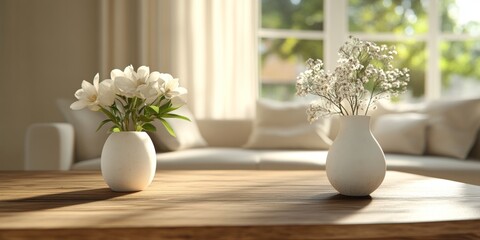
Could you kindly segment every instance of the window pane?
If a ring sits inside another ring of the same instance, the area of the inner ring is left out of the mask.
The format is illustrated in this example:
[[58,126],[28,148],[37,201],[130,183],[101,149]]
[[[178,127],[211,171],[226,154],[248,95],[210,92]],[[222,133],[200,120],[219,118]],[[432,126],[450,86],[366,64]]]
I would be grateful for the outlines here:
[[323,58],[323,41],[315,40],[302,40],[293,38],[283,39],[269,39],[263,38],[260,43],[261,69],[261,97],[280,100],[290,100],[295,98],[295,83],[297,75],[304,70],[305,61],[309,58]]
[[407,101],[416,101],[420,100],[424,98],[425,88],[425,80],[426,58],[426,45],[424,42],[410,41],[404,42],[377,42],[377,44],[385,44],[388,46],[395,46],[398,53],[394,60],[394,67],[398,68],[402,68],[407,67],[410,71],[410,81],[408,85],[406,93],[398,97],[399,99]]
[[480,2],[475,0],[441,0],[442,22],[442,31],[450,33],[466,33],[474,35],[480,35],[480,19],[479,15],[478,10],[480,6]]
[[426,33],[428,30],[428,19],[426,11],[427,5],[425,0],[349,0],[348,15],[349,13],[349,31],[354,32],[384,32],[411,35],[421,33]]
[[307,30],[323,30],[324,15],[323,8],[323,0],[262,0],[261,5],[262,13],[261,24],[262,28],[284,29]]
[[480,41],[475,41],[463,41],[449,42],[445,41],[441,43],[441,52],[442,56],[440,65],[442,73],[442,96],[455,98],[464,97],[476,97],[480,96]]

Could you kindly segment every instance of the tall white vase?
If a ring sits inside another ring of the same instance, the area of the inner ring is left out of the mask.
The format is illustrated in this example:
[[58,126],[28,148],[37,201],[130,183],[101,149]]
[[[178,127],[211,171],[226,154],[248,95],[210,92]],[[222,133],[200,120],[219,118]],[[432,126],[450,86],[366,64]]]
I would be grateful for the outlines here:
[[338,134],[331,147],[328,153],[326,165],[326,171],[328,179],[331,184],[340,194],[350,196],[365,196],[369,195],[379,187],[385,177],[386,169],[385,157],[382,149],[370,131],[370,116],[344,116],[340,118],[340,126]]
[[122,192],[141,191],[150,185],[154,177],[156,169],[156,154],[154,146],[150,138],[146,132],[135,132],[119,132],[110,134],[105,143],[102,151],[101,160],[101,170],[103,178],[109,187],[114,191]]

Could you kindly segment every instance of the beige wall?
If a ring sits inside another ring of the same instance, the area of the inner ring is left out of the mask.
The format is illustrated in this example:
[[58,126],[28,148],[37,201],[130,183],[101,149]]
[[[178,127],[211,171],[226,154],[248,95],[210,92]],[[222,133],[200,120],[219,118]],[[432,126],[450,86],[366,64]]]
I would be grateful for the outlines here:
[[73,98],[73,94],[80,86],[81,80],[85,79],[91,82],[95,73],[99,71],[99,14],[100,1],[94,0],[42,0],[38,1],[24,0],[0,0],[0,170],[19,170],[23,168],[23,149],[26,130],[29,124],[39,122],[64,121],[55,105],[55,99],[60,98]]

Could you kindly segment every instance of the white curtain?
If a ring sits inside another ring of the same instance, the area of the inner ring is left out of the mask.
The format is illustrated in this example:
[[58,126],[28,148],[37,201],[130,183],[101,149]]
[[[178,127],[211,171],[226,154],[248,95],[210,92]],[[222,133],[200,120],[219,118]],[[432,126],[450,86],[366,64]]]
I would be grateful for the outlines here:
[[173,37],[172,41],[174,51],[172,58],[174,70],[188,87],[190,99],[189,107],[193,109],[197,118],[253,118],[258,86],[257,79],[257,54],[256,41],[257,17],[255,0],[177,0],[172,2]]
[[170,71],[170,66],[167,62],[169,58],[163,51],[170,48],[169,38],[162,37],[170,27],[169,17],[159,13],[170,7],[169,1],[149,0],[136,1],[126,0],[102,0],[100,3],[100,23],[99,27],[100,45],[100,51],[99,51],[102,76],[107,77],[111,69],[116,68],[123,68],[131,64],[135,67],[142,65],[148,65],[153,70],[166,72]]
[[129,64],[140,65],[148,65],[153,70],[170,73],[180,79],[180,84],[188,89],[188,106],[198,119],[244,119],[253,117],[258,90],[256,33],[257,27],[257,0],[151,0],[141,1],[119,0],[103,0],[101,4],[101,43],[100,58],[104,74],[110,69],[124,67]]

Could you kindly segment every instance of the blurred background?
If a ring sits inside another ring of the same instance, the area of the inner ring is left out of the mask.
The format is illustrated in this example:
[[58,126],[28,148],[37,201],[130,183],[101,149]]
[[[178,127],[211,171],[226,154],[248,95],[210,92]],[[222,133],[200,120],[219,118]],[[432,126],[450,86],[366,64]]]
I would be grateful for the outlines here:
[[303,69],[307,58],[321,58],[328,69],[333,69],[336,63],[338,48],[352,35],[361,39],[397,46],[396,66],[410,68],[412,81],[408,93],[395,100],[414,102],[447,98],[448,99],[480,97],[480,14],[480,1],[472,0],[210,0],[0,0],[0,170],[23,170],[23,152],[26,130],[31,123],[65,121],[56,105],[56,99],[68,99],[74,101],[73,95],[83,80],[91,81],[98,71],[103,79],[108,78],[110,70],[117,68],[122,69],[131,64],[136,68],[141,65],[149,65],[152,71],[168,72],[180,79],[180,83],[189,90],[188,106],[197,118],[250,119],[254,117],[256,98],[267,98],[285,101],[295,101],[295,78]]
[[282,100],[293,99],[295,90],[294,79],[303,68],[305,60],[309,58],[317,58],[329,61],[324,57],[331,52],[336,52],[338,48],[326,48],[325,40],[333,35],[340,35],[334,39],[343,39],[347,34],[380,44],[395,45],[398,52],[396,67],[408,67],[411,71],[411,82],[409,86],[409,92],[402,100],[420,101],[430,98],[451,98],[480,96],[480,16],[476,10],[480,7],[480,1],[470,0],[353,0],[335,2],[316,0],[261,0],[261,25],[259,34],[260,40],[259,50],[261,58],[260,80],[262,84],[261,96]]

